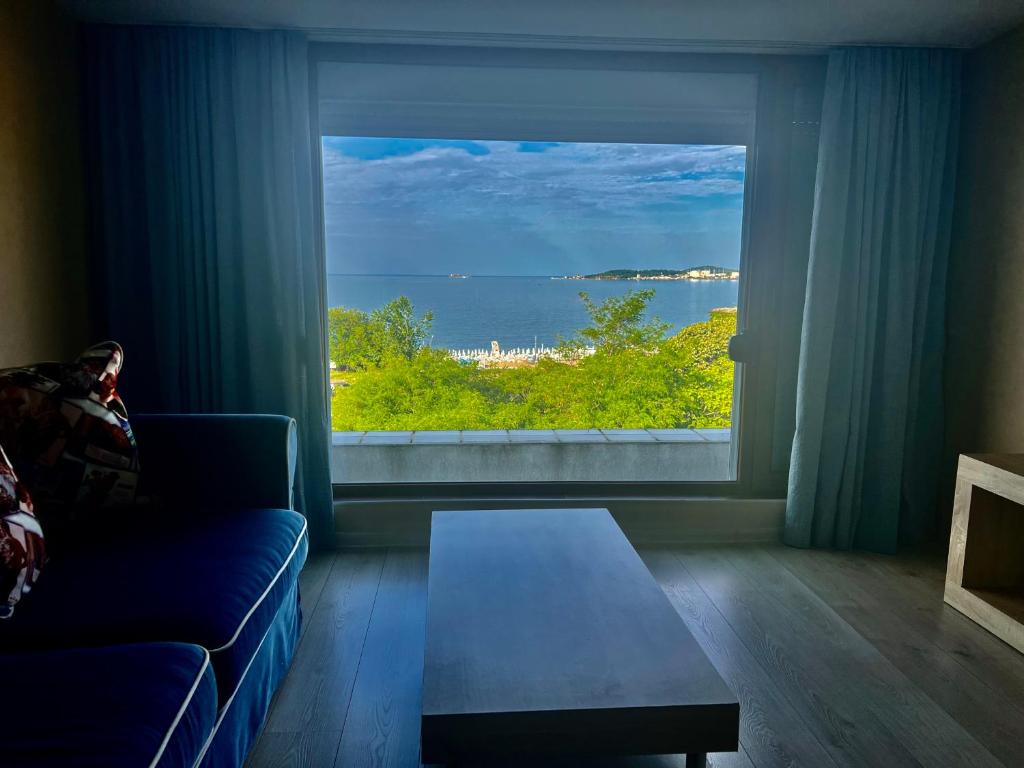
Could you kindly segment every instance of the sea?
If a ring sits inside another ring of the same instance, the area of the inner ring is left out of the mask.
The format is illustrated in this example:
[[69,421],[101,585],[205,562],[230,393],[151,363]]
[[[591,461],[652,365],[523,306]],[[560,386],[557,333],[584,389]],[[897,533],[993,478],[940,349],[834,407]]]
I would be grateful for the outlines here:
[[402,295],[410,299],[417,315],[433,311],[432,335],[428,340],[432,347],[451,349],[475,349],[488,347],[496,340],[503,349],[538,345],[551,346],[589,324],[589,318],[578,294],[584,290],[596,301],[642,288],[653,288],[656,292],[648,307],[648,317],[655,316],[673,326],[670,332],[707,319],[711,309],[737,306],[738,280],[610,281],[552,279],[548,276],[470,276],[466,278],[416,275],[356,275],[328,274],[328,306],[342,306],[370,311]]

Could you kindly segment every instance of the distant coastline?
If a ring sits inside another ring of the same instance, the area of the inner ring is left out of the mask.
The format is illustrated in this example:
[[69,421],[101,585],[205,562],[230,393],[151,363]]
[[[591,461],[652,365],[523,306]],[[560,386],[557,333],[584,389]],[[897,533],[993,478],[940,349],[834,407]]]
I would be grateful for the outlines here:
[[551,277],[554,280],[627,280],[638,281],[651,280],[655,281],[674,280],[738,280],[740,275],[739,271],[711,265],[703,265],[682,269],[646,269],[642,270],[628,269],[616,269],[590,274],[582,274]]
[[583,289],[596,301],[623,294],[630,289],[657,289],[648,306],[649,314],[671,324],[675,330],[706,319],[711,308],[736,305],[738,301],[738,280],[667,280],[660,282],[641,282],[605,280],[577,281],[550,279],[553,274],[526,276],[486,276],[465,270],[469,279],[451,279],[448,274],[404,276],[398,275],[330,275],[327,282],[328,307],[338,306],[370,312],[399,296],[408,296],[418,315],[431,310],[434,314],[431,347],[450,349],[488,348],[492,340],[499,340],[503,348],[553,347],[587,323],[588,317],[578,294]]
[[[545,274],[505,274],[421,273],[361,273],[327,272],[327,278],[342,278],[348,277],[363,278],[382,278],[391,279],[408,278],[419,279],[428,278],[467,279],[472,278],[520,280],[524,279],[557,280],[594,280],[598,279],[613,280],[635,280],[639,274],[641,279],[666,279],[676,275],[681,279],[715,279],[716,274],[722,275],[721,279],[729,279],[731,275],[739,276],[739,270],[720,267],[694,267],[686,270],[658,269],[640,270],[632,269],[610,270],[603,272],[591,274],[557,275]],[[703,278],[699,276],[702,270],[707,270],[709,275]]]

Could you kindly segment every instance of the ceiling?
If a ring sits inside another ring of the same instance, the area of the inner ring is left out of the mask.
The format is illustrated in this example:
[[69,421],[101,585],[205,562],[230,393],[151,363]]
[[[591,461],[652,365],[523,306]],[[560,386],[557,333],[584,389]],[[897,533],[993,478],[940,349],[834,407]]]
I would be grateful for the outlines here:
[[1024,22],[1024,0],[514,0],[246,0],[63,0],[63,4],[79,19],[106,22],[297,28],[323,39],[438,41],[484,44],[587,46],[634,48],[757,50],[811,50],[837,44],[875,44],[974,47]]

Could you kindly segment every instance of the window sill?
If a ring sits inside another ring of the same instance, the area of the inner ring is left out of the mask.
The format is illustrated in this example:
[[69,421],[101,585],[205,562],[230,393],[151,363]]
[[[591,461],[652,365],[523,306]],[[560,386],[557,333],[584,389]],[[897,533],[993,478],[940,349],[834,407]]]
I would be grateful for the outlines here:
[[430,432],[334,432],[331,453],[332,483],[500,483],[523,482],[713,482],[733,480],[730,429],[672,429],[664,430],[506,430]]
[[730,443],[731,429],[642,429],[608,430],[595,429],[581,430],[477,430],[455,431],[357,431],[335,432],[331,435],[333,446],[374,445],[448,445],[471,444],[505,444],[522,443],[526,444],[591,443],[642,443],[657,442],[680,443]]

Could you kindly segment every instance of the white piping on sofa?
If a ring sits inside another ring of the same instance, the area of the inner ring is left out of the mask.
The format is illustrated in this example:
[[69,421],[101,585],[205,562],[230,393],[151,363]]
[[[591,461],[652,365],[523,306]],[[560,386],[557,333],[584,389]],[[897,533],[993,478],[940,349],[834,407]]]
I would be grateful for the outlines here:
[[[226,715],[230,709],[237,694],[248,674],[252,665],[259,654],[268,636],[274,628],[277,616],[275,613],[274,621],[271,622],[242,673],[234,690],[219,712],[216,722],[192,767],[198,768],[202,763]],[[257,740],[262,730],[264,723],[257,734]],[[282,604],[279,611],[285,606]]]
[[173,733],[180,722],[191,702],[206,672],[210,665],[210,652],[203,648],[204,654],[204,661],[188,694],[172,722],[167,730],[155,756],[149,764],[149,768],[155,768],[158,764],[169,743]]
[[289,555],[262,594],[245,615],[242,619],[238,627],[228,642],[217,648],[209,650],[211,654],[220,652],[230,648],[237,639],[249,619],[255,611],[261,604],[275,585],[294,557],[307,532],[307,522],[303,517],[303,526]]

